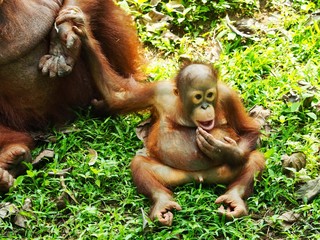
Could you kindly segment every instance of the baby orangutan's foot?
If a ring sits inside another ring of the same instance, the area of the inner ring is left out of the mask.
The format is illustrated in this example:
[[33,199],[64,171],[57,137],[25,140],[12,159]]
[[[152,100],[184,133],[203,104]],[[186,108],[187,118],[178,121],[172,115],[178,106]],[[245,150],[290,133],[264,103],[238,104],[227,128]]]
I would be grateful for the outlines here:
[[173,217],[173,213],[170,211],[174,209],[179,211],[180,210],[182,209],[180,205],[174,201],[168,199],[164,201],[164,200],[157,201],[153,206],[151,210],[150,217],[153,220],[158,219],[159,221],[162,225],[170,226],[172,225]]
[[247,215],[248,215],[247,209],[246,205],[244,201],[239,195],[230,193],[224,193],[226,194],[222,195],[216,199],[215,203],[218,204],[222,204],[218,210],[218,211],[221,215],[225,215],[227,219],[231,219],[241,217]]

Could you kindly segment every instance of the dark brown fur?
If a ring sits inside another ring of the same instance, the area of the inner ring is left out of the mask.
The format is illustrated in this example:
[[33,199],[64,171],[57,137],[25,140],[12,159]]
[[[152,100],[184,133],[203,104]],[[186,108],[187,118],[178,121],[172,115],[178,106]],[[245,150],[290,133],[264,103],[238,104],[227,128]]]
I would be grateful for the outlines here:
[[[4,0],[0,5],[0,166],[6,170],[7,162],[23,161],[24,152],[32,148],[34,144],[28,132],[32,130],[44,130],[52,124],[64,124],[75,117],[74,110],[80,107],[88,106],[92,99],[106,96],[93,80],[91,72],[84,60],[85,56],[81,52],[71,73],[67,76],[51,78],[41,73],[38,68],[40,58],[49,53],[50,37],[50,32],[55,31],[53,25],[60,10],[73,6],[79,7],[89,21],[95,37],[101,45],[103,55],[107,58],[109,68],[118,79],[127,78],[131,76],[139,79],[143,77],[141,70],[142,58],[140,54],[140,46],[135,29],[129,16],[110,0],[85,0],[79,1],[65,0],[62,5],[62,0]],[[0,185],[5,186],[7,182],[2,182],[0,177]],[[21,168],[18,163],[15,168]],[[17,145],[21,152],[16,150]],[[11,187],[8,182],[7,187]]]

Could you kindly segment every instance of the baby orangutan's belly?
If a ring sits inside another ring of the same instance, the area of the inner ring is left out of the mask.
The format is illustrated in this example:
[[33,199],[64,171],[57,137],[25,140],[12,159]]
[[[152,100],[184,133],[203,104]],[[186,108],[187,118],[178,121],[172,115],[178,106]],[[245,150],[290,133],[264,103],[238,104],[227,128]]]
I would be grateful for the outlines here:
[[182,132],[173,132],[175,133],[159,134],[157,138],[152,138],[156,141],[148,141],[148,151],[150,156],[162,163],[173,168],[188,171],[197,171],[206,170],[213,167],[217,167],[216,163],[205,156],[198,147],[195,139],[195,135],[190,137],[190,133],[186,138],[186,134]]

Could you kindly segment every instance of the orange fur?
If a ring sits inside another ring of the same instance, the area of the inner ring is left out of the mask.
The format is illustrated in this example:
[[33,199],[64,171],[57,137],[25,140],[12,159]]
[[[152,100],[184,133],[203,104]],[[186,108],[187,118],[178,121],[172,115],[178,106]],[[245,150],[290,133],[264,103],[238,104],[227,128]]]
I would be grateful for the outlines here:
[[[172,191],[168,188],[193,181],[200,182],[229,184],[228,191],[217,199],[216,203],[226,205],[227,209],[222,206],[219,211],[229,218],[245,216],[247,212],[244,200],[249,196],[252,191],[255,175],[263,170],[265,163],[263,154],[255,150],[259,132],[259,125],[247,114],[239,97],[233,90],[222,83],[218,82],[216,98],[209,103],[215,110],[215,123],[213,129],[206,131],[199,129],[186,113],[189,109],[185,109],[180,97],[182,88],[178,87],[178,95],[176,91],[176,85],[169,81],[162,81],[151,83],[143,83],[137,82],[133,79],[118,79],[109,69],[108,59],[102,54],[101,46],[91,33],[89,26],[82,26],[83,40],[85,44],[88,63],[98,87],[104,93],[110,92],[112,96],[104,95],[106,102],[114,111],[130,111],[149,107],[153,107],[154,113],[150,124],[145,125],[144,133],[146,133],[145,142],[146,152],[137,154],[133,159],[131,165],[133,180],[139,192],[150,198],[153,203],[150,215],[152,219],[157,218],[162,224],[171,225],[173,217],[172,210],[182,208],[173,200]],[[200,85],[199,89],[206,88],[210,89],[216,86],[217,75],[216,71],[208,69],[208,65],[197,64],[192,68],[195,72],[188,73],[191,80],[198,79],[206,85]],[[201,141],[205,142],[206,138],[214,142],[209,147],[209,152],[199,145]],[[201,133],[205,135],[204,140],[199,140]],[[188,85],[190,80],[185,79],[184,84]],[[178,73],[178,78],[185,75]]]

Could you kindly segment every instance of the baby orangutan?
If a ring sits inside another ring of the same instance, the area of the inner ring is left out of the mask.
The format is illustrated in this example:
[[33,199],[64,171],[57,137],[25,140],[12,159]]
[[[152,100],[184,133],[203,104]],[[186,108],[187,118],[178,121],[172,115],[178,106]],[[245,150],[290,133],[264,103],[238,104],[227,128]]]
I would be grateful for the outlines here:
[[219,81],[217,71],[209,65],[201,64],[190,64],[181,69],[174,82],[160,82],[156,83],[154,96],[152,102],[155,112],[150,128],[145,139],[146,155],[136,155],[131,164],[132,173],[135,184],[140,192],[149,197],[154,202],[150,214],[151,219],[157,218],[163,225],[171,225],[173,218],[172,209],[181,210],[180,205],[173,200],[172,193],[168,188],[194,181],[212,184],[217,183],[229,184],[227,192],[218,198],[215,203],[223,205],[218,209],[220,213],[225,214],[227,218],[238,217],[248,214],[244,200],[253,192],[253,183],[255,175],[264,169],[265,162],[263,154],[255,150],[257,140],[259,136],[259,126],[256,121],[248,116],[239,98],[235,92]]
[[174,81],[162,81],[150,83],[137,82],[132,78],[125,80],[117,79],[117,75],[110,75],[109,65],[100,48],[99,43],[92,37],[89,27],[85,24],[76,24],[75,31],[82,36],[83,43],[86,48],[87,59],[96,83],[105,83],[102,87],[105,93],[113,94],[106,103],[110,108],[118,111],[123,110],[133,105],[142,108],[153,107],[152,123],[145,129],[146,135],[145,142],[146,154],[137,154],[133,159],[131,165],[133,179],[138,191],[145,195],[152,200],[153,204],[150,215],[151,219],[158,219],[163,225],[171,225],[173,220],[172,209],[181,210],[180,205],[173,199],[173,195],[169,188],[194,181],[212,184],[229,184],[226,193],[216,199],[215,203],[223,205],[218,209],[220,213],[225,214],[227,218],[239,217],[247,214],[247,209],[244,200],[253,192],[254,177],[264,169],[265,163],[263,154],[256,150],[256,143],[259,136],[259,124],[247,114],[241,100],[233,90],[218,80],[218,72],[212,66],[204,64],[189,64],[181,69]]

